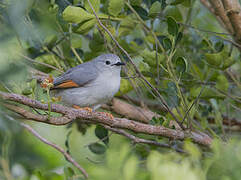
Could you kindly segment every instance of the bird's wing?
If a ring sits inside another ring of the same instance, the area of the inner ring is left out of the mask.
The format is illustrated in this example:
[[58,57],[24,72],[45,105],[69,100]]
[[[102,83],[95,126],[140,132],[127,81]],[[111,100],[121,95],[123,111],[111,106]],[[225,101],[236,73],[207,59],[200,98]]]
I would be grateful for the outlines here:
[[81,87],[89,83],[97,78],[98,72],[95,66],[92,66],[94,65],[89,63],[85,63],[77,66],[68,70],[68,71],[63,74],[55,79],[54,80],[53,85],[54,83],[54,87],[50,89],[63,89],[70,88]]

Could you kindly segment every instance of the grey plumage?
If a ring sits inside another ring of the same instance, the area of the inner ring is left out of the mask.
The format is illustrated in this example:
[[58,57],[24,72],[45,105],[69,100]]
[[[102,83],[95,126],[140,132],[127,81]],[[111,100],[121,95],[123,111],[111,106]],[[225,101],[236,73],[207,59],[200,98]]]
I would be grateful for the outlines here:
[[[73,105],[77,105],[81,107],[91,107],[95,109],[100,106],[100,104],[104,103],[111,99],[114,95],[119,89],[120,85],[120,73],[121,67],[119,66],[124,64],[121,62],[119,57],[113,54],[104,54],[99,56],[91,61],[81,64],[75,67],[70,69],[59,77],[57,77],[54,81],[55,96],[61,96],[64,103],[71,106]],[[61,88],[57,88],[63,83],[67,81],[75,82],[79,87],[65,88],[67,89]]]

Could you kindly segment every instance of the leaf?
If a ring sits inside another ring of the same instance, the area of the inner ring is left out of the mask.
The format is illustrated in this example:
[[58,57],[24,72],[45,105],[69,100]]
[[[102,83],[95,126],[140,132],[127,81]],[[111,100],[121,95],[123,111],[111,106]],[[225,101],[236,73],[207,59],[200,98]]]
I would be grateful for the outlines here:
[[90,150],[92,152],[99,155],[102,154],[104,154],[106,151],[106,147],[103,145],[99,143],[93,143],[88,146],[88,147]]
[[149,17],[155,18],[153,17],[155,17],[159,14],[160,14],[162,10],[162,6],[160,2],[156,1],[157,2],[154,2],[150,8],[149,13]]
[[234,64],[235,62],[234,58],[230,57],[229,58],[225,58],[223,63],[221,69],[224,70],[227,68],[228,68]]
[[125,36],[131,33],[135,27],[136,25],[136,23],[134,23],[132,18],[129,16],[126,17],[121,20],[120,26],[118,30],[119,36]]
[[102,141],[107,145],[108,145],[109,141],[108,133],[108,129],[107,131],[103,126],[99,125],[97,125],[95,129],[95,135]]
[[[100,0],[89,0],[92,6],[96,13],[98,13],[100,8]],[[88,2],[88,0],[85,0],[84,2],[84,6],[87,11],[92,14],[94,14],[93,11],[90,6]]]
[[167,6],[164,13],[166,17],[170,16],[174,18],[175,20],[179,22],[182,21],[183,17],[182,19],[182,15],[178,7],[176,6]]
[[224,75],[219,75],[217,78],[216,88],[226,92],[228,90],[229,84],[228,80],[227,79]]
[[128,79],[124,79],[122,78],[121,80],[119,92],[115,95],[118,96],[119,96],[127,93],[131,91],[133,88],[129,80]]
[[68,179],[74,176],[75,174],[74,170],[70,167],[64,167],[64,173],[67,179]]
[[177,5],[182,3],[187,0],[171,0],[170,5]]
[[71,23],[80,23],[93,19],[95,19],[95,16],[94,15],[87,12],[82,8],[79,7],[69,6],[63,11],[63,19],[68,22]]
[[[156,67],[156,51],[150,51],[147,49],[146,49],[140,54],[143,58],[145,63],[146,62],[149,66],[153,67]],[[158,52],[158,59],[159,63],[163,61],[164,57],[164,56],[163,54],[159,54]]]
[[96,23],[96,19],[90,19],[92,20],[88,20],[78,25],[77,27],[73,28],[73,31],[80,34],[85,34],[89,32],[89,30],[93,28]]
[[215,53],[211,54],[209,53],[205,53],[207,54],[203,54],[205,55],[205,59],[207,63],[217,68],[221,65],[223,57],[222,57],[221,53]]
[[81,48],[82,46],[82,40],[81,35],[74,33],[72,33],[71,36],[71,43],[72,47],[77,48]]
[[136,157],[135,156],[131,156],[126,162],[123,169],[123,173],[124,177],[123,179],[127,180],[131,180],[135,179],[135,174],[137,173],[138,161]]
[[168,33],[173,36],[176,36],[178,32],[178,25],[175,20],[175,19],[171,17],[167,17],[167,21],[166,19],[168,26]]
[[148,13],[145,9],[140,6],[133,6],[133,7],[140,17],[144,20],[148,20],[149,18],[148,17]]
[[133,6],[140,6],[140,5],[142,2],[142,0],[130,0],[130,4]]
[[27,96],[31,94],[32,94],[32,89],[30,87],[26,87],[22,92],[23,95]]
[[113,16],[116,16],[120,13],[124,6],[124,0],[109,0],[109,4],[108,9],[109,14]]
[[135,64],[139,69],[141,72],[144,71],[150,71],[150,68],[148,64],[143,61],[144,60],[143,57],[139,56],[134,56],[136,57],[132,58],[134,63],[135,63]]
[[178,57],[175,62],[176,66],[176,70],[180,73],[183,73],[187,71],[187,67],[188,65],[187,60],[183,57]]
[[105,47],[104,44],[104,39],[100,34],[99,32],[95,31],[94,30],[93,37],[93,41],[92,39],[89,43],[89,47],[92,51],[97,52],[103,51]]
[[166,37],[166,39],[165,37],[162,41],[162,44],[165,50],[168,50],[172,48],[172,43],[170,39]]
[[37,79],[32,79],[32,81],[30,82],[30,86],[34,92],[35,88],[36,90],[37,84]]
[[183,35],[182,31],[181,33],[180,31],[176,37],[175,42],[175,48],[182,39]]
[[223,42],[222,41],[218,41],[220,42],[215,43],[214,47],[217,52],[219,52],[223,50],[224,46]]

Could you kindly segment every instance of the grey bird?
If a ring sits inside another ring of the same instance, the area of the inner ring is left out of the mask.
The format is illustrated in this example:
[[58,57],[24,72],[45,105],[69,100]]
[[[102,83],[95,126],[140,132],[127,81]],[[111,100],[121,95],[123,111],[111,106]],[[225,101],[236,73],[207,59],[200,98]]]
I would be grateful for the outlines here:
[[55,79],[53,83],[55,85],[50,89],[54,91],[55,96],[60,96],[62,101],[67,105],[72,106],[77,106],[81,108],[89,107],[95,110],[102,105],[101,104],[108,102],[119,90],[121,77],[120,76],[121,66],[125,65],[116,54],[103,54],[90,61],[87,62],[70,69],[60,76]]

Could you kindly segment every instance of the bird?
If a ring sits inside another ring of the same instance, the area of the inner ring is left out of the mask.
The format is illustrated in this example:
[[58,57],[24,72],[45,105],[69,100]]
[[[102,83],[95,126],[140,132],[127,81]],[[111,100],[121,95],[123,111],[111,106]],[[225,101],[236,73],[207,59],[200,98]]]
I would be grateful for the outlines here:
[[90,111],[98,109],[101,105],[111,100],[118,91],[120,87],[121,76],[120,75],[121,70],[121,66],[125,65],[116,54],[103,54],[87,62],[81,64],[75,67],[71,68],[61,75],[53,80],[53,86],[51,89],[55,96],[60,97],[62,102],[68,106],[71,106],[75,108],[86,108],[86,110]]

